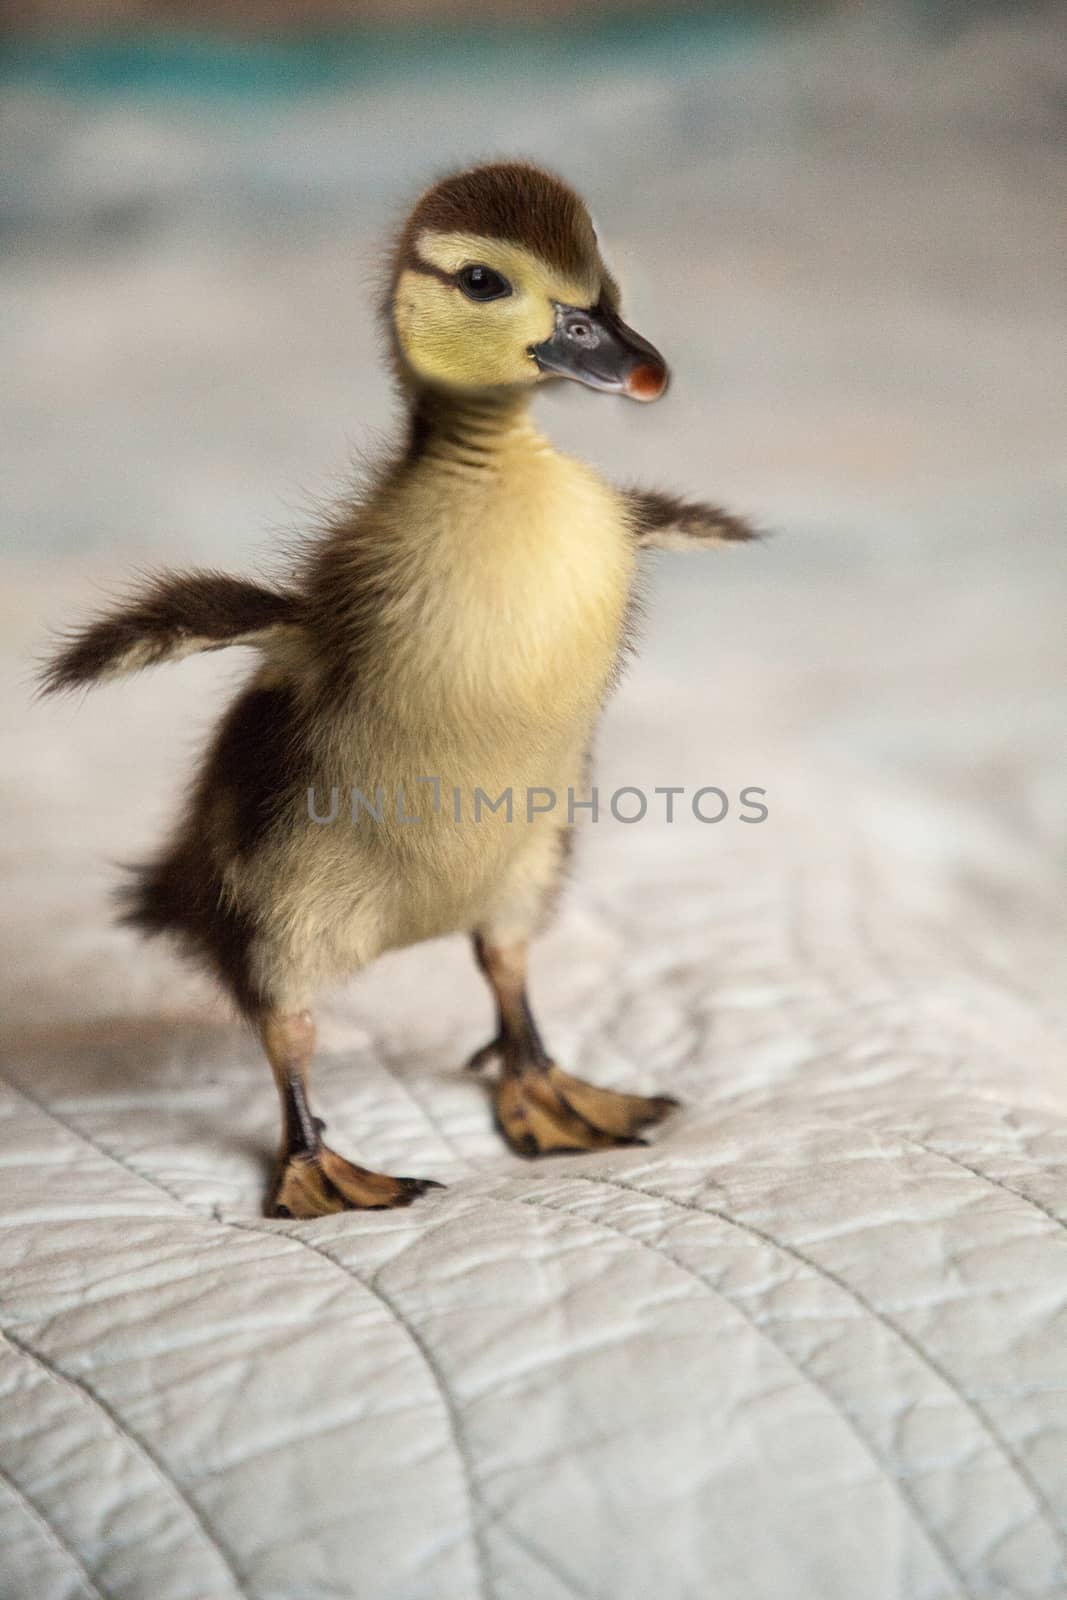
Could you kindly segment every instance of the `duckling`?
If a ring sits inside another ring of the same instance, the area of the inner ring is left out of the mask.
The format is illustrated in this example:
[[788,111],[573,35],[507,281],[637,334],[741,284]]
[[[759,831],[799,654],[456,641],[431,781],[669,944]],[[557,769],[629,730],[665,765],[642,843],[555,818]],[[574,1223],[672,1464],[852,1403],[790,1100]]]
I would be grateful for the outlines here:
[[[316,1038],[311,1006],[321,986],[364,968],[383,952],[455,931],[468,935],[495,1002],[496,1032],[470,1064],[498,1069],[490,1089],[497,1127],[513,1150],[527,1156],[634,1144],[678,1102],[597,1087],[561,1069],[545,1047],[527,998],[527,947],[550,913],[568,856],[575,806],[504,804],[504,794],[586,795],[590,737],[624,651],[639,548],[717,545],[754,537],[740,517],[652,490],[620,490],[550,444],[528,415],[533,392],[560,379],[648,403],[665,393],[669,370],[657,349],[621,319],[619,287],[603,261],[586,205],[562,180],[529,164],[505,162],[466,169],[434,185],[414,205],[391,254],[383,310],[391,362],[408,421],[402,442],[311,542],[287,584],[261,584],[211,571],[161,575],[67,640],[42,673],[45,692],[63,691],[206,650],[241,644],[258,651],[259,665],[217,726],[173,836],[124,890],[124,920],[148,935],[167,933],[212,973],[259,1035],[280,1096],[282,1136],[268,1213],[307,1219],[347,1209],[405,1206],[435,1185],[432,1179],[388,1176],[351,1162],[328,1146],[309,1104],[308,1075]],[[351,815],[323,818],[324,796],[352,795]],[[473,821],[458,809],[469,796],[486,801]]]

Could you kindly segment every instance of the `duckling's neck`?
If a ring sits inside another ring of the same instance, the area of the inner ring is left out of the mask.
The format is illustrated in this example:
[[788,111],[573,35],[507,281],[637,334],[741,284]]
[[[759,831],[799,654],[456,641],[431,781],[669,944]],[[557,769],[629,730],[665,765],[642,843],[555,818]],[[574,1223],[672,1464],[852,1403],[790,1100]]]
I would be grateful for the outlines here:
[[514,389],[469,393],[424,389],[415,394],[410,417],[409,459],[432,462],[465,475],[494,470],[513,447],[541,441],[529,417],[527,391]]

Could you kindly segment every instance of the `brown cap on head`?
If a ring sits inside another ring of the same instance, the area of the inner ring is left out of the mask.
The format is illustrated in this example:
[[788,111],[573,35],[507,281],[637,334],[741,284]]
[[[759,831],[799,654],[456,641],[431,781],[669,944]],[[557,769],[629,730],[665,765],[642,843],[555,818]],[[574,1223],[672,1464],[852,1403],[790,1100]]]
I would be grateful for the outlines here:
[[422,232],[464,233],[499,239],[525,247],[566,276],[583,276],[598,260],[596,237],[584,203],[574,191],[559,178],[529,164],[516,162],[485,165],[460,172],[441,181],[420,198],[407,220],[398,245],[396,266],[399,271],[414,253],[414,242]]

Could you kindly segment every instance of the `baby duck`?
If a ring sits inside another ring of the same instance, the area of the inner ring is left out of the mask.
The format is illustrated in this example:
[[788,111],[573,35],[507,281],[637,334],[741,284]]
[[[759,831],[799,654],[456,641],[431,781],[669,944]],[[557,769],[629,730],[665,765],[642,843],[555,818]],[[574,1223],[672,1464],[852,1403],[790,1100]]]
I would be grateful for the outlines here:
[[[548,915],[567,859],[575,806],[521,803],[523,794],[584,795],[591,735],[623,649],[639,547],[719,544],[753,537],[746,523],[711,506],[609,485],[587,466],[555,450],[528,417],[529,399],[546,381],[568,378],[605,393],[651,402],[664,393],[669,375],[661,354],[620,318],[619,297],[583,201],[558,178],[524,163],[481,165],[446,178],[419,198],[394,247],[383,312],[408,426],[403,444],[311,544],[292,582],[274,588],[209,571],[158,575],[129,602],[76,633],[44,668],[43,689],[57,692],[227,644],[254,646],[261,662],[216,729],[173,837],[124,892],[124,920],[148,934],[168,933],[210,970],[259,1034],[282,1100],[282,1144],[268,1211],[306,1219],[346,1209],[404,1206],[435,1184],[430,1179],[387,1176],[348,1161],[325,1143],[306,1088],[316,1034],[310,1007],[322,984],[361,969],[383,952],[455,931],[467,933],[496,1003],[496,1034],[470,1063],[499,1069],[492,1090],[497,1125],[512,1149],[528,1156],[632,1144],[678,1102],[599,1088],[565,1072],[546,1051],[526,994],[527,944]],[[337,795],[353,795],[352,816],[337,816]],[[476,819],[459,812],[473,795]]]

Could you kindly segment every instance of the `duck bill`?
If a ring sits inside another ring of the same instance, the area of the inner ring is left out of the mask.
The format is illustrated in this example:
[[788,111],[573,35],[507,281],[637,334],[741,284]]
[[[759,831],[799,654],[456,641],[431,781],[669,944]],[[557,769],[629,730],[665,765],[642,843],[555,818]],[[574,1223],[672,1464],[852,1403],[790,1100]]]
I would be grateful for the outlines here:
[[667,388],[669,375],[666,363],[655,347],[623,322],[602,300],[595,308],[582,308],[555,303],[555,327],[550,338],[530,347],[530,354],[541,372],[572,379],[599,391],[622,394],[645,403],[659,399]]

